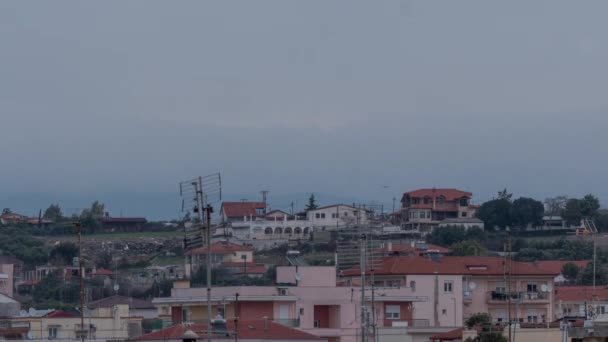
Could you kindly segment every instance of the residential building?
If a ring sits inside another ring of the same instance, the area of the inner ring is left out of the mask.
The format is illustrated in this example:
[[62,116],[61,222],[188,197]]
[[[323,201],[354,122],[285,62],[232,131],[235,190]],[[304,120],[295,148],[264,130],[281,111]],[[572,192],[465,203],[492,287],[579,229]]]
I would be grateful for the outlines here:
[[308,240],[312,231],[311,223],[308,221],[289,216],[284,216],[281,218],[277,217],[271,218],[255,218],[251,219],[247,217],[242,221],[230,223],[229,233],[234,239],[245,243],[252,246],[256,249],[262,249],[272,247],[294,241],[299,241]]
[[438,227],[441,222],[447,219],[468,219],[474,217],[477,207],[471,204],[472,193],[455,189],[443,189],[433,188],[431,189],[420,189],[404,193],[401,200],[402,206],[401,210],[402,226],[407,230],[417,230],[422,233],[427,233]]
[[317,208],[312,210],[307,210],[307,219],[315,230],[337,230],[345,227],[357,225],[366,225],[369,221],[369,212],[364,208],[359,208],[354,206],[342,204],[335,204]]
[[562,273],[563,266],[566,264],[574,264],[582,270],[587,267],[590,262],[585,260],[579,261],[572,261],[550,260],[546,260],[542,261],[536,261],[535,264],[540,268],[548,272],[554,273],[558,275],[554,279],[554,283],[557,285],[563,285],[568,282]]
[[[414,256],[386,257],[380,267],[375,267],[374,280],[393,286],[395,281],[400,285],[406,284],[417,291],[431,291],[428,295],[437,305],[430,308],[416,304],[415,308],[426,311],[423,316],[431,319],[431,323],[442,326],[448,325],[461,326],[464,320],[476,313],[483,312],[489,313],[496,323],[505,322],[509,316],[507,308],[511,308],[511,317],[525,323],[538,323],[547,322],[553,315],[553,280],[559,274],[554,271],[541,269],[536,263],[511,262],[510,274],[506,276],[505,259],[497,257],[464,257],[438,256],[433,258]],[[343,278],[357,277],[358,269],[343,273]],[[454,310],[454,315],[449,314],[450,310]]]
[[[233,320],[227,320],[223,323],[215,324],[212,328],[212,341],[231,341],[252,342],[268,341],[279,342],[288,342],[292,341],[307,342],[327,342],[327,340],[293,328],[285,326],[269,320],[256,320],[254,321],[241,319],[237,321]],[[147,334],[134,338],[135,341],[152,341],[175,342],[183,342],[183,337],[187,334],[193,338],[202,341],[206,339],[208,327],[206,323],[197,323],[193,324],[183,323],[179,323],[165,329]]]
[[559,286],[555,288],[555,312],[554,319],[571,318],[580,318],[584,319],[587,317],[599,319],[604,321],[608,319],[608,289],[604,286],[598,286],[594,288],[593,286]]
[[146,218],[140,217],[110,217],[106,215],[106,216],[101,219],[100,222],[104,231],[111,232],[139,232],[143,230],[147,222]]
[[412,241],[408,244],[401,244],[397,243],[389,242],[384,243],[381,249],[382,254],[386,256],[406,256],[410,255],[425,256],[436,254],[444,255],[448,254],[452,251],[447,248],[433,244],[429,244],[423,241]]
[[223,222],[227,223],[232,222],[237,222],[246,220],[247,218],[252,219],[258,217],[263,217],[266,213],[267,207],[265,202],[249,202],[243,201],[241,202],[223,202],[221,206],[220,213]]
[[152,319],[158,317],[158,311],[152,302],[135,298],[115,295],[87,303],[86,305],[90,315],[99,316],[106,316],[110,314],[108,310],[112,309],[118,305],[128,305],[129,309],[129,317],[141,317],[145,319]]
[[206,245],[186,252],[187,256],[192,258],[192,264],[199,264],[206,259],[208,252],[210,253],[211,261],[212,265],[216,267],[220,266],[224,263],[242,262],[253,262],[253,249],[250,247],[241,245],[228,241],[219,241],[211,243],[210,250]]
[[129,315],[129,305],[117,305],[107,310],[100,310],[90,315],[85,316],[85,326],[81,325],[81,317],[61,310],[54,310],[44,314],[43,316],[26,316],[13,318],[9,321],[16,322],[27,322],[29,325],[27,335],[28,339],[41,340],[61,339],[68,340],[79,339],[84,336],[86,340],[98,340],[102,341],[111,340],[122,340],[141,335],[141,325],[142,317],[133,317]]
[[0,264],[0,294],[3,294],[9,297],[13,297],[14,285],[14,264]]
[[19,302],[8,296],[0,293],[0,317],[9,317],[18,316],[21,310],[21,306]]
[[7,212],[8,213],[1,214],[0,217],[0,224],[5,225],[23,223],[21,222],[25,222],[29,219],[26,215],[22,215],[17,213]]
[[[309,266],[290,267],[277,267],[276,286],[242,286],[214,287],[211,292],[212,316],[218,315],[230,322],[237,316],[244,321],[258,321],[266,318],[273,321],[330,341],[355,342],[360,323],[360,291],[355,278],[351,279],[351,285],[347,285],[347,279],[337,281],[335,267]],[[430,283],[426,283],[420,278],[414,276],[414,288],[409,287],[401,277],[388,277],[377,283],[373,300],[371,292],[366,292],[365,301],[365,311],[374,314],[378,328],[383,329],[386,335],[405,334],[404,327],[409,333],[416,332],[428,336],[452,329],[457,322],[460,327],[462,320],[462,300],[447,300],[451,310],[446,310],[436,326],[432,313],[435,305],[433,301],[433,276],[429,277]],[[170,298],[156,298],[152,301],[159,309],[160,316],[172,322],[186,322],[203,323],[207,321],[206,296],[206,288],[190,288],[188,280],[174,283]],[[449,298],[462,296],[462,290],[454,287]],[[455,284],[462,276],[448,276]],[[416,287],[415,281],[420,283],[420,287]],[[454,318],[454,314],[460,315]]]

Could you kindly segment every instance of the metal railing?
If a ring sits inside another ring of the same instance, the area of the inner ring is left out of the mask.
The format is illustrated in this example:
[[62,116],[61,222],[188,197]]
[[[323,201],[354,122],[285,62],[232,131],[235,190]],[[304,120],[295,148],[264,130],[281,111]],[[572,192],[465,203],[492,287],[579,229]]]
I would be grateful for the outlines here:
[[300,320],[298,319],[276,319],[273,321],[284,326],[295,328],[300,327]]
[[544,301],[549,299],[549,293],[545,292],[526,292],[528,291],[520,292],[514,292],[508,293],[494,291],[488,292],[488,301],[507,301],[510,299],[513,303],[518,301],[522,302],[539,301]]

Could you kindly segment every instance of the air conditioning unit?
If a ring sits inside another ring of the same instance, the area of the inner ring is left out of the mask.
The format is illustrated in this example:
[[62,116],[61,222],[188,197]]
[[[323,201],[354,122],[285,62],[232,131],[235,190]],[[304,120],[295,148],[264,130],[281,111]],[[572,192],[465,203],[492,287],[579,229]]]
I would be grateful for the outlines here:
[[393,321],[392,323],[392,327],[408,327],[408,322],[406,321]]

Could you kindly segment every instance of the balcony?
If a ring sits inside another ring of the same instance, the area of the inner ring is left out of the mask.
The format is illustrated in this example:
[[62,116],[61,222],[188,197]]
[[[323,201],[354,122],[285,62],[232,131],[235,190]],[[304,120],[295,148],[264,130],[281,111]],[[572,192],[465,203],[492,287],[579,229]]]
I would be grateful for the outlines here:
[[473,292],[471,291],[465,291],[467,290],[463,291],[463,301],[466,302],[471,302],[473,298]]
[[536,303],[541,304],[549,304],[549,293],[543,292],[511,292],[510,294],[496,291],[488,292],[487,301],[490,304],[498,304],[507,303],[510,298],[511,303],[528,303],[532,304]]
[[290,327],[292,328],[296,328],[300,327],[300,320],[298,319],[276,319],[273,321],[284,326]]

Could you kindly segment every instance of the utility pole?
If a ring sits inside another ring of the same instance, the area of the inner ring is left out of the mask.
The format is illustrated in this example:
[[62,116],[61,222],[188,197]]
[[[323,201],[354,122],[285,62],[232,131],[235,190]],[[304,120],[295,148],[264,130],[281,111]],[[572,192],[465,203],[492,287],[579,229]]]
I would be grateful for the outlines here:
[[511,247],[511,234],[509,230],[505,250],[506,253],[505,258],[505,278],[507,290],[507,296],[508,318],[508,341],[512,342],[512,328],[511,305]]
[[365,293],[366,271],[366,238],[367,238],[365,233],[360,234],[360,257],[361,279],[361,311],[360,315],[361,325],[361,342],[366,342],[367,340],[366,318],[365,301]]
[[209,205],[205,207],[206,218],[206,222],[207,250],[207,287],[207,302],[208,322],[207,341],[211,342],[211,318],[212,314],[211,297],[211,288],[212,284],[211,279],[211,215],[213,212],[213,208]]
[[263,195],[262,196],[264,205],[264,214],[266,214],[267,210],[267,194],[270,192],[267,190],[263,190],[259,192]]
[[84,331],[84,275],[82,255],[82,226],[80,222],[77,222],[74,224],[77,229],[78,237],[78,260],[80,280],[80,309],[81,331],[81,341],[84,342],[85,340]]

